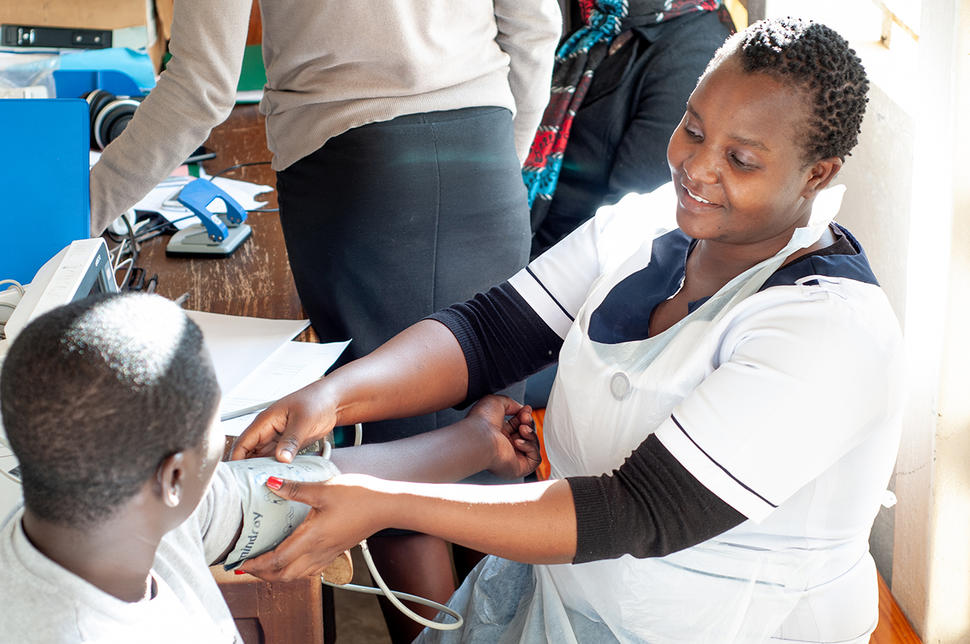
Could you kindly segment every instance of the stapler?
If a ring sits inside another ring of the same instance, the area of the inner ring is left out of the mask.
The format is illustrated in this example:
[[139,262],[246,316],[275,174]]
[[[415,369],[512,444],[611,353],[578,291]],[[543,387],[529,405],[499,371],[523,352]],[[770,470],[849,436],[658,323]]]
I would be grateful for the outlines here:
[[[227,193],[206,179],[196,179],[182,188],[177,198],[179,202],[197,216],[201,221],[175,233],[166,247],[166,255],[185,256],[220,257],[231,255],[252,233],[251,227],[244,223],[247,217],[245,209]],[[218,214],[209,210],[208,206],[217,199],[222,199],[226,208],[226,214]]]

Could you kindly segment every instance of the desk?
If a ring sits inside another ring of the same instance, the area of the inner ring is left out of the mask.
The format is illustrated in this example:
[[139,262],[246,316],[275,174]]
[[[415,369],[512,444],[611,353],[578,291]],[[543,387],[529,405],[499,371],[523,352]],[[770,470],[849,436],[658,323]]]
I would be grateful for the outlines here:
[[[251,236],[228,258],[192,258],[166,257],[165,252],[168,236],[144,242],[137,262],[148,274],[158,274],[157,293],[173,299],[186,292],[190,294],[185,305],[188,309],[235,315],[281,319],[304,319],[304,315],[290,271],[278,213],[251,213],[247,220],[253,231]],[[295,582],[270,584],[251,577],[215,572],[217,579],[247,644],[317,643],[334,639],[331,627],[324,633],[323,624],[333,624],[332,589],[323,589],[317,577]],[[206,162],[205,168],[210,174],[239,163],[271,159],[265,143],[264,120],[254,105],[236,107],[227,121],[213,130],[206,145],[217,153],[217,157]],[[225,176],[275,187],[275,174],[267,164],[242,168]],[[301,335],[300,339],[316,341],[311,329]],[[274,191],[265,207],[277,207]]]
[[[185,308],[226,314],[283,319],[302,319],[304,315],[290,271],[278,213],[251,213],[246,221],[253,229],[252,236],[227,258],[189,258],[167,257],[164,250],[169,237],[158,238],[144,243],[137,263],[149,273],[158,273],[157,293],[173,299],[186,292],[190,294]],[[255,105],[240,105],[235,108],[227,121],[213,130],[206,145],[218,155],[205,163],[206,172],[214,173],[237,163],[270,160],[271,156],[266,147],[263,116],[259,114]],[[242,168],[228,173],[227,177],[268,185],[275,186],[275,174],[267,164]],[[275,208],[277,204],[274,191],[265,207]],[[310,334],[300,337],[307,340],[316,339]]]

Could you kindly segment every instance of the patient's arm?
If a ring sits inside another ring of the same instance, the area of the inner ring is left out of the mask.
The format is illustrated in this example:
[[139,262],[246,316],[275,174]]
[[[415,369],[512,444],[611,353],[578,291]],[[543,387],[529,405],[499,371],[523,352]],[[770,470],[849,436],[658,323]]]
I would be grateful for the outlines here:
[[531,409],[503,396],[487,396],[474,405],[465,418],[447,427],[396,441],[337,449],[332,452],[331,459],[343,473],[360,473],[373,475],[384,479],[429,482],[455,482],[485,469],[503,478],[519,478],[533,471],[540,461],[538,443],[531,425]]
[[[531,410],[506,397],[487,396],[473,406],[466,418],[445,428],[393,442],[333,450],[330,460],[305,456],[288,463],[281,463],[271,458],[249,459],[222,464],[202,508],[203,531],[211,563],[223,563],[230,568],[274,546],[292,532],[305,517],[308,507],[301,505],[286,507],[264,484],[269,476],[304,481],[326,481],[341,472],[371,474],[389,479],[441,482],[455,481],[485,469],[505,478],[519,478],[534,470],[539,462],[538,442],[531,426]],[[224,469],[229,469],[234,484],[226,485]],[[205,511],[216,507],[217,513]],[[234,532],[230,542],[225,541]]]
[[241,519],[235,534],[226,546],[224,550],[211,561],[208,562],[209,566],[222,563],[225,562],[226,558],[234,548],[242,532],[243,525]]

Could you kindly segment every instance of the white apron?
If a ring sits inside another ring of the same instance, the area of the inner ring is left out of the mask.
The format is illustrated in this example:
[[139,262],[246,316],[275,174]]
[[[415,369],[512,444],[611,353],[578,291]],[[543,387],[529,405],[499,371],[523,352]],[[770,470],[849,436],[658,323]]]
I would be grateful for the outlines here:
[[[788,244],[779,253],[737,276],[700,307],[666,331],[649,339],[607,345],[592,341],[588,334],[589,318],[616,284],[643,265],[643,250],[596,283],[568,333],[560,354],[558,374],[547,406],[545,445],[553,478],[605,474],[618,467],[707,375],[718,335],[718,322],[739,302],[756,292],[789,255],[818,241],[837,207],[817,208],[811,225],[796,230]],[[804,588],[805,571],[812,565],[803,554],[766,556],[760,551],[715,539],[663,558],[637,559],[631,556],[577,565],[534,566],[546,623],[567,608],[606,625],[620,641],[715,643],[765,641],[776,631],[799,597],[790,588]]]

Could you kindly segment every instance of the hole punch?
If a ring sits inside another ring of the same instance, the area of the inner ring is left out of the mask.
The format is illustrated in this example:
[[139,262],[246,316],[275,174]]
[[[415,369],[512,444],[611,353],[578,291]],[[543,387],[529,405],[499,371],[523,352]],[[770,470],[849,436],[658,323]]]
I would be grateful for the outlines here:
[[[227,193],[206,179],[196,179],[183,187],[178,193],[177,201],[197,216],[201,221],[175,233],[166,247],[166,256],[225,257],[234,252],[252,233],[251,227],[244,223],[247,217],[246,210]],[[226,214],[217,214],[207,208],[218,199],[222,201],[226,208]]]

